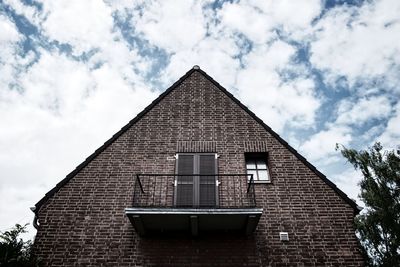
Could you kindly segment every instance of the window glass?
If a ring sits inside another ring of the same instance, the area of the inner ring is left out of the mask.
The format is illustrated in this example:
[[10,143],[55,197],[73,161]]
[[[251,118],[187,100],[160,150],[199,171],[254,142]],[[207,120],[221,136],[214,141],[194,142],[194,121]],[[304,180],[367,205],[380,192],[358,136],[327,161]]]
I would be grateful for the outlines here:
[[268,171],[266,170],[258,170],[258,178],[259,180],[263,180],[264,181],[269,180],[268,173]]
[[[245,154],[246,166],[247,174],[253,174],[253,177],[254,181],[268,181],[270,180],[268,168],[267,163],[267,154],[265,153],[247,153]],[[247,178],[250,179],[250,176]]]
[[257,169],[267,169],[267,168],[265,160],[257,159]]
[[255,160],[248,160],[246,163],[246,168],[249,169],[256,169],[256,167]]

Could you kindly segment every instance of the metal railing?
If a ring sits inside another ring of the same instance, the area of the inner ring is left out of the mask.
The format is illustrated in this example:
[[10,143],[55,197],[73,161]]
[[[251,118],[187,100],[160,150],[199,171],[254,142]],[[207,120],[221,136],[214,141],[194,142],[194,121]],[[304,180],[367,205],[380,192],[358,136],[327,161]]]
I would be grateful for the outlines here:
[[210,174],[188,174],[136,174],[136,180],[134,188],[133,207],[172,208],[250,208],[256,206],[256,201],[253,176],[252,174],[218,174],[214,175]]

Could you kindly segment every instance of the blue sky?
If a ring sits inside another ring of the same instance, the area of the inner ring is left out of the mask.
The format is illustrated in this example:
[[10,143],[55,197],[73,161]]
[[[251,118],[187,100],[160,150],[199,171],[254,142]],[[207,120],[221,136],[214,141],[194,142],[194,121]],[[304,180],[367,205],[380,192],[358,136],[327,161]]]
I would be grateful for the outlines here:
[[379,141],[387,148],[395,148],[399,143],[400,129],[400,41],[400,2],[396,0],[364,1],[275,0],[271,1],[124,1],[69,0],[62,1],[0,0],[0,230],[8,229],[15,223],[31,222],[33,215],[29,210],[41,197],[119,129],[194,65],[198,65],[238,98],[351,197],[357,199],[359,176],[334,148],[336,143],[360,149]]

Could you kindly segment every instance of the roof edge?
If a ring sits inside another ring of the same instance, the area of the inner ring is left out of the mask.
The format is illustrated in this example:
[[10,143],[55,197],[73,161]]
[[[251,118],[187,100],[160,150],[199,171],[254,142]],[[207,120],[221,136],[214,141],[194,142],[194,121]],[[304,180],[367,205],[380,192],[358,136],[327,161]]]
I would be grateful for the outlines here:
[[346,202],[354,209],[354,213],[358,214],[361,210],[355,201],[350,198],[331,181],[304,157],[291,146],[281,137],[252,112],[252,111],[243,104],[235,97],[228,91],[204,71],[200,69],[197,70],[205,76],[205,77],[222,91],[245,111],[255,120],[262,125],[265,130],[267,131],[281,143],[285,147],[291,152],[304,164],[319,177],[339,195]]
[[71,172],[53,188],[45,194],[45,196],[36,203],[35,206],[36,208],[34,212],[36,214],[40,209],[42,205],[66,184],[78,173],[110,145],[119,137],[129,129],[133,125],[138,121],[174,89],[178,86],[195,71],[200,69],[195,66],[180,78],[166,90],[162,93],[134,118],[131,120],[109,139],[101,146],[97,149],[88,157]]

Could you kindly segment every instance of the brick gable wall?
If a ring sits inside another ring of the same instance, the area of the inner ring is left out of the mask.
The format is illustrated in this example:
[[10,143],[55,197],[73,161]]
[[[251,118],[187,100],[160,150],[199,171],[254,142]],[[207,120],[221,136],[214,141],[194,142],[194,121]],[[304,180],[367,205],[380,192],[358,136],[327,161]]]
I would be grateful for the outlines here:
[[[78,173],[53,196],[42,205],[38,213],[40,226],[36,237],[34,250],[44,266],[363,266],[352,222],[355,210],[320,178],[232,100],[199,72],[195,71],[176,88],[167,95],[143,117],[126,131]],[[272,184],[256,184],[257,205],[265,210],[252,237],[237,236],[224,233],[213,235],[202,235],[196,238],[188,236],[157,236],[142,238],[138,236],[124,213],[124,209],[132,206],[134,178],[134,173],[175,173],[175,161],[169,160],[176,152],[217,152],[220,156],[218,163],[219,173],[245,173],[244,152],[268,152]],[[279,240],[279,231],[289,232],[290,241],[285,243]]]

